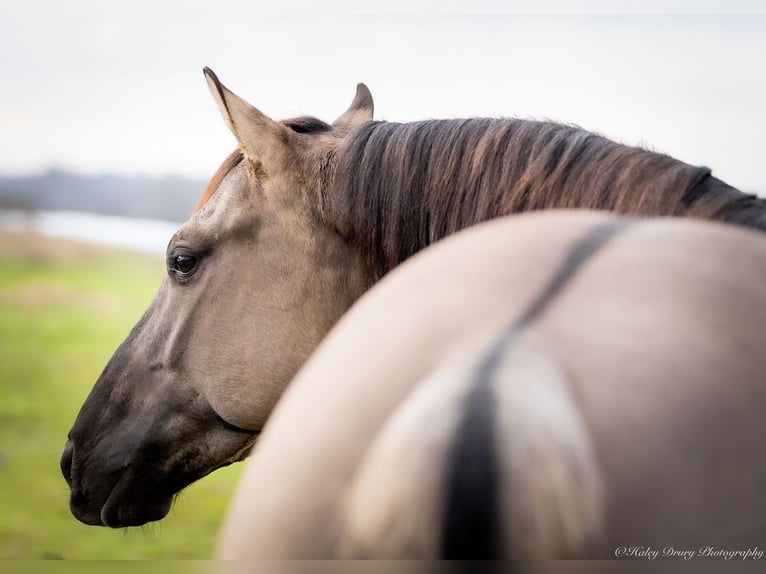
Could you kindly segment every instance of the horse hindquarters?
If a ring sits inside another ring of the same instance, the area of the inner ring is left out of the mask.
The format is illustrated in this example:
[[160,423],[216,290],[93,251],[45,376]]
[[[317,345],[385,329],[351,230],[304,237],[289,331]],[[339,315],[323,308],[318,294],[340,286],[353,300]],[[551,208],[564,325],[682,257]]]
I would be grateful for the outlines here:
[[602,550],[603,510],[601,476],[595,460],[588,431],[571,394],[567,377],[552,359],[517,342],[503,349],[498,361],[488,369],[486,350],[449,357],[420,382],[390,418],[369,448],[344,500],[341,538],[337,554],[344,557],[477,559],[482,558],[538,559],[591,557]]

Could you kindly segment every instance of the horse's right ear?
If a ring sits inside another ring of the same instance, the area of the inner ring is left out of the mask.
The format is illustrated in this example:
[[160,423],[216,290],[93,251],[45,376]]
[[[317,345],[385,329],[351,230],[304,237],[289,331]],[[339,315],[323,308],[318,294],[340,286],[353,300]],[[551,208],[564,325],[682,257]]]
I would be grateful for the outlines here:
[[295,134],[287,127],[273,120],[226,88],[210,68],[206,67],[203,70],[210,89],[229,128],[237,139],[244,155],[252,161],[262,164],[266,171],[281,169],[289,153]]
[[346,112],[345,112],[333,122],[332,127],[350,130],[355,128],[364,123],[373,120],[374,104],[373,99],[370,91],[364,83],[358,83],[355,96]]

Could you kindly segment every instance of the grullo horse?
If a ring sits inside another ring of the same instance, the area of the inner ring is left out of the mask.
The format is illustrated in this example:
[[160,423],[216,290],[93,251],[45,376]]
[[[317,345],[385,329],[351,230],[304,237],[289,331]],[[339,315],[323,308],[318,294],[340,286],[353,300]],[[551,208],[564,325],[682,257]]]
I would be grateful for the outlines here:
[[88,524],[116,527],[138,525],[164,517],[180,489],[220,467],[245,457],[285,387],[337,320],[372,284],[415,252],[464,227],[520,211],[562,207],[594,208],[638,215],[674,215],[716,219],[763,230],[766,226],[764,202],[724,184],[704,168],[693,167],[663,155],[618,144],[575,127],[519,120],[481,119],[402,123],[372,122],[373,102],[367,87],[360,84],[351,106],[331,125],[309,116],[276,122],[229,91],[206,69],[209,85],[239,145],[211,181],[192,217],[175,233],[167,248],[167,274],[150,306],[105,367],[75,420],[61,458],[61,469],[70,487],[70,508],[75,517]]

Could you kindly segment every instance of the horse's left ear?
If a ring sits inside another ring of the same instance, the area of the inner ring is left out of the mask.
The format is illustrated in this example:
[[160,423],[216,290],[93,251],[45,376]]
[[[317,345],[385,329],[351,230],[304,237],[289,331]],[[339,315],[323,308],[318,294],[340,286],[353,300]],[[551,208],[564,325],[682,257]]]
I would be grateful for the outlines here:
[[263,165],[266,171],[282,169],[285,161],[293,145],[296,136],[294,132],[280,123],[273,120],[226,88],[218,79],[214,72],[210,68],[204,67],[204,72],[210,89],[228,126],[237,139],[244,154],[249,159]]
[[332,125],[336,128],[351,130],[368,121],[373,120],[374,105],[372,96],[369,90],[365,84],[359,83],[357,86],[356,94],[348,110],[335,120]]

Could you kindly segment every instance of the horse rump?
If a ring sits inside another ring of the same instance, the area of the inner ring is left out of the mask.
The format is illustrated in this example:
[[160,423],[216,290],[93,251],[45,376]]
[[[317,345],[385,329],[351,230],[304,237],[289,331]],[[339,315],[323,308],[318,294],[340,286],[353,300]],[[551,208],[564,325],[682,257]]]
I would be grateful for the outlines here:
[[594,557],[603,553],[604,506],[602,481],[586,425],[575,401],[567,375],[552,358],[517,341],[502,348],[495,361],[487,361],[488,354],[465,352],[447,358],[417,385],[389,419],[368,450],[343,501],[343,518],[338,555],[346,557],[461,559],[545,559]]

